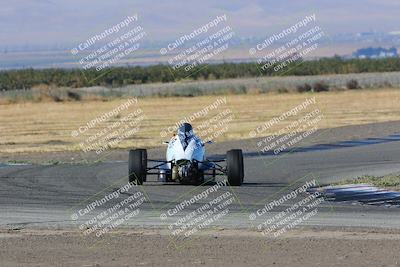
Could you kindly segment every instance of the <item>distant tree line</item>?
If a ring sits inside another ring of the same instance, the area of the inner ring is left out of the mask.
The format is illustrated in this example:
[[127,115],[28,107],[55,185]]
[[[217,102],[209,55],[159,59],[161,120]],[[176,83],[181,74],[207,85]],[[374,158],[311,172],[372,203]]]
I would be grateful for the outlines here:
[[308,75],[341,74],[369,72],[383,72],[400,71],[400,58],[372,59],[343,59],[339,57],[332,57],[311,61],[295,62],[290,65],[281,72],[275,72],[272,66],[264,71],[255,63],[230,63],[212,64],[205,66],[199,66],[192,73],[188,73],[182,68],[176,71],[171,69],[169,65],[158,65],[143,67],[115,67],[99,72],[94,69],[85,70],[75,69],[34,69],[8,70],[0,72],[0,90],[25,89],[29,89],[35,86],[43,84],[58,87],[68,87],[75,88],[95,86],[118,87],[133,84],[140,84],[160,82],[165,83],[186,79],[195,80],[208,80],[249,77],[283,75]]

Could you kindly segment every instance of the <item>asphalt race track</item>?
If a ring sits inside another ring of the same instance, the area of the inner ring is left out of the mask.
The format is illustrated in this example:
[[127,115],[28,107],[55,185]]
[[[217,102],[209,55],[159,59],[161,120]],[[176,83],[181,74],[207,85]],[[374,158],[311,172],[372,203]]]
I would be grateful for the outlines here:
[[[211,146],[238,148],[245,148],[245,183],[240,187],[222,187],[218,189],[221,194],[228,191],[235,197],[235,201],[229,206],[229,213],[213,223],[212,226],[227,228],[254,228],[263,220],[262,216],[250,219],[250,215],[261,209],[272,200],[279,198],[307,181],[315,180],[319,186],[338,179],[354,177],[365,174],[379,175],[400,172],[400,136],[395,133],[373,137],[348,140],[337,140],[339,135],[333,129],[330,134],[337,139],[328,143],[316,143],[304,145],[294,150],[281,152],[278,156],[272,153],[262,154],[256,151],[255,140],[231,142],[224,144],[215,144]],[[0,227],[9,229],[34,228],[74,228],[89,218],[75,216],[90,203],[102,198],[127,183],[127,162],[114,160],[93,164],[25,165],[0,164]],[[149,182],[142,186],[138,186],[116,198],[110,200],[96,208],[96,213],[111,208],[122,199],[133,195],[138,191],[147,198],[140,206],[140,213],[124,223],[124,226],[151,227],[165,226],[173,222],[174,218],[159,218],[178,203],[210,188],[212,185],[201,186],[163,185],[155,181],[156,177],[148,177]],[[361,205],[356,203],[324,202],[318,205],[318,213],[300,224],[305,226],[322,227],[361,227],[400,228],[400,217],[398,207],[389,207],[385,205]],[[184,209],[180,215],[186,215],[211,199],[209,196]],[[293,204],[291,199],[267,213],[270,216]],[[149,151],[149,157],[161,158],[163,152],[164,148]],[[217,151],[213,156],[219,156]]]

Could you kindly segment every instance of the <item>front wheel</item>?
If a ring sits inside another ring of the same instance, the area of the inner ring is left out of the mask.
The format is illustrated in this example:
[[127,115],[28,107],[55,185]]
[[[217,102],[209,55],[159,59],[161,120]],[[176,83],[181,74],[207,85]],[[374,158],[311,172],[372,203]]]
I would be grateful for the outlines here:
[[231,186],[238,186],[242,185],[244,177],[244,171],[243,156],[242,151],[243,150],[239,149],[228,150],[226,159],[227,165],[227,173],[228,181]]
[[147,167],[147,150],[145,149],[137,149],[135,150],[130,150],[129,153],[129,163],[128,161],[129,169],[129,182],[131,183],[135,183],[139,185],[141,185],[146,181]]

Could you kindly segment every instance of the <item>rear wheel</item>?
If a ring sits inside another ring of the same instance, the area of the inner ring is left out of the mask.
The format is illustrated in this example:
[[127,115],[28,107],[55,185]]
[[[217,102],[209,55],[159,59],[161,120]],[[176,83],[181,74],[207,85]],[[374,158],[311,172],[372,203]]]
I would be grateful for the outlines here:
[[138,149],[134,150],[130,150],[129,153],[129,163],[128,161],[129,169],[129,182],[138,184],[139,185],[143,184],[146,180],[147,157],[147,150],[145,149]]
[[228,150],[226,159],[227,165],[227,173],[228,181],[231,186],[238,186],[242,185],[244,177],[244,172],[243,159],[242,150],[238,149]]

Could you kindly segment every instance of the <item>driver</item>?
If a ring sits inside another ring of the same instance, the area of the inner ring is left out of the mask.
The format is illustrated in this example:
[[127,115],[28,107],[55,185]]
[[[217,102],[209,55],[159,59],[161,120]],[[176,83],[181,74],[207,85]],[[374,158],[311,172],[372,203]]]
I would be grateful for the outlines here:
[[184,149],[185,150],[189,143],[191,139],[195,137],[192,126],[188,123],[184,123],[178,128],[177,133],[177,135]]

